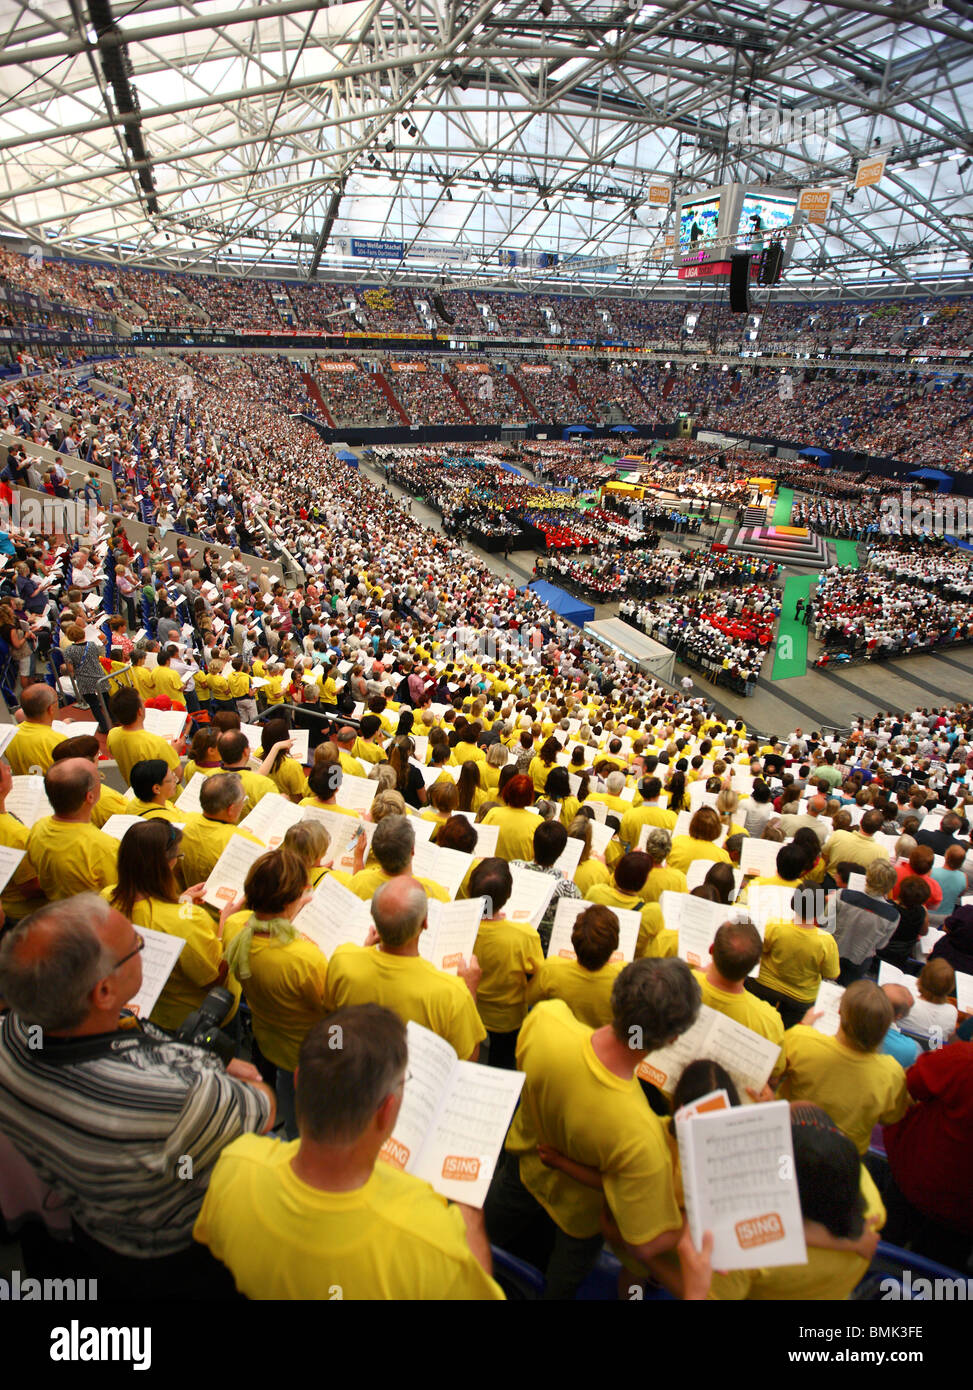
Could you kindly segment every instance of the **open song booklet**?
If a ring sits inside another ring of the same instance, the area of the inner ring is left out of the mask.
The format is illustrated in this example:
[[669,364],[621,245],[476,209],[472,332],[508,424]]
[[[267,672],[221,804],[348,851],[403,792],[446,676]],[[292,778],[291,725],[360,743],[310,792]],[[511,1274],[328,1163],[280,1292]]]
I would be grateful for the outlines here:
[[525,1079],[523,1074],[459,1060],[453,1048],[431,1031],[411,1021],[407,1023],[409,1073],[396,1126],[381,1150],[381,1157],[394,1166],[426,1181],[445,1198],[482,1209],[498,1158]]
[[712,1265],[715,1269],[732,1270],[800,1264],[808,1262],[794,1160],[789,1104],[783,1101],[735,1108],[686,1108],[675,1117],[687,1217],[694,1244],[700,1249],[704,1231],[713,1231]]
[[671,1096],[685,1067],[695,1060],[705,1058],[719,1062],[735,1082],[742,1101],[747,1104],[746,1088],[760,1092],[769,1079],[780,1054],[780,1046],[703,1004],[696,1022],[671,1045],[651,1052],[640,1064],[636,1074]]

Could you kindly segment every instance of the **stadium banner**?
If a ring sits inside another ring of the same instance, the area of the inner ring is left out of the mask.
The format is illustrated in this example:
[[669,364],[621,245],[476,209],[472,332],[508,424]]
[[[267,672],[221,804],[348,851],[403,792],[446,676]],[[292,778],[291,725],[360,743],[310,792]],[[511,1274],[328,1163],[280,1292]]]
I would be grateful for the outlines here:
[[829,187],[822,189],[805,189],[800,192],[796,209],[807,212],[809,224],[825,225],[832,198],[832,191]]
[[428,368],[427,364],[422,362],[394,362],[390,364],[393,371],[402,372],[426,372]]
[[501,249],[498,253],[500,264],[509,267],[551,268],[558,264],[558,256],[551,252],[525,252],[507,249]]
[[886,161],[886,156],[882,155],[875,158],[860,161],[857,167],[854,185],[855,189],[873,186],[879,183],[884,174]]
[[356,364],[352,362],[340,361],[321,361],[317,363],[316,370],[328,372],[347,372],[356,370]]
[[650,184],[648,190],[648,201],[650,205],[659,206],[668,206],[671,198],[671,191],[669,185],[655,184]]
[[545,374],[549,374],[552,369],[550,365],[536,364],[522,364],[521,369],[524,373]]
[[405,253],[405,242],[390,240],[339,237],[336,241],[336,245],[341,254],[360,258],[401,260]]
[[460,372],[487,373],[490,366],[486,363],[469,363],[461,362],[455,364],[455,370]]

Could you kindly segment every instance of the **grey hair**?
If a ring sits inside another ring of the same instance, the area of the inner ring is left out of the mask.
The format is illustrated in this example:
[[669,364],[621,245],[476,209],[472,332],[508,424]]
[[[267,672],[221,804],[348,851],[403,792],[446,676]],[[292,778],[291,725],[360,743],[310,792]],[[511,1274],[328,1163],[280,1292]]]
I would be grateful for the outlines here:
[[646,838],[645,851],[652,859],[655,865],[661,865],[669,855],[672,843],[669,831],[661,827],[652,827],[648,832]]
[[[84,893],[37,909],[9,932],[0,945],[0,996],[20,1019],[54,1033],[79,1027],[89,1013],[89,997],[96,984],[110,973],[115,964],[111,951],[101,942],[96,929],[106,922],[111,912],[109,904],[96,893]],[[24,946],[34,929],[45,929],[49,945],[44,954],[22,959]]]
[[383,871],[393,877],[405,873],[409,866],[415,846],[415,832],[404,815],[391,815],[384,818],[377,826],[372,839],[372,851]]
[[609,794],[618,796],[625,787],[625,775],[620,771],[615,771],[610,773],[606,779],[606,786]]
[[[428,914],[428,896],[419,882],[398,885],[383,884],[374,892],[370,906],[374,924],[383,945],[394,948],[404,945],[417,936]],[[394,899],[386,907],[387,898]]]
[[213,774],[204,781],[199,793],[200,804],[203,814],[216,815],[227,810],[233,805],[246,798],[241,780],[237,773],[227,772]]

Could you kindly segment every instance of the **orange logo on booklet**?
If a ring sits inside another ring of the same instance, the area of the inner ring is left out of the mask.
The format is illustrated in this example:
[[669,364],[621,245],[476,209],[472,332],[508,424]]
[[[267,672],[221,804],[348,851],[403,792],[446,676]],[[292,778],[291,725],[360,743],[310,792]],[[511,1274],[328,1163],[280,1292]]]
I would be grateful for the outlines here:
[[558,952],[559,958],[574,960],[576,960],[576,954],[573,950],[565,948],[560,948]]
[[692,967],[698,968],[702,966],[702,960],[697,954],[691,951],[687,951],[687,963]]
[[784,1239],[785,1234],[780,1216],[775,1211],[758,1217],[737,1223],[735,1229],[738,1242],[743,1250]]
[[643,1060],[637,1069],[637,1076],[663,1089],[668,1079],[668,1074],[650,1065],[647,1061]]
[[441,1173],[444,1178],[460,1181],[474,1181],[478,1178],[480,1169],[480,1159],[473,1157],[446,1156]]
[[380,1152],[383,1158],[397,1168],[404,1169],[408,1161],[410,1154],[409,1149],[399,1141],[391,1137],[385,1141]]
[[443,957],[441,968],[445,971],[458,967],[462,962],[463,958],[462,953],[454,953]]

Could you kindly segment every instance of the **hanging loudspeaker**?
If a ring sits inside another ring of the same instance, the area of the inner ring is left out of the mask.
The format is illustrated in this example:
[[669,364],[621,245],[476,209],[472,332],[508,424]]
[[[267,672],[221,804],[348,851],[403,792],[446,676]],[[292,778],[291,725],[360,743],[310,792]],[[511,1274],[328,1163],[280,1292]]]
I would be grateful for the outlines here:
[[433,306],[436,313],[442,321],[448,325],[453,325],[455,322],[455,316],[448,311],[441,296],[437,294],[433,296]]
[[783,258],[783,249],[780,243],[774,242],[765,251],[760,265],[759,281],[761,285],[771,286],[778,283],[781,275]]
[[750,264],[750,255],[745,253],[735,254],[731,257],[730,293],[730,308],[733,313],[747,313],[750,309],[749,286]]

